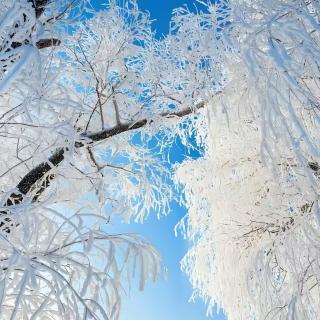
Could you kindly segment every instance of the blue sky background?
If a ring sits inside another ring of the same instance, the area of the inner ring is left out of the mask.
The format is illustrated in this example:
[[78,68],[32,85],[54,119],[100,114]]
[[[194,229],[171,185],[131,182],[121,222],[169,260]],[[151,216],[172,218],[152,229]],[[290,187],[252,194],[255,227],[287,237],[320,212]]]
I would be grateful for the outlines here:
[[160,37],[168,33],[171,14],[173,9],[186,5],[190,8],[194,8],[195,1],[189,0],[158,0],[160,1],[152,0],[138,0],[139,7],[144,10],[150,11],[151,19],[155,20],[153,24],[154,29],[158,37]]
[[[141,235],[157,248],[163,259],[163,263],[168,269],[168,275],[166,280],[161,275],[157,283],[148,283],[145,290],[141,293],[138,289],[138,283],[134,283],[130,295],[124,299],[122,316],[120,320],[141,320],[206,320],[206,307],[200,300],[193,302],[188,302],[192,293],[191,287],[187,278],[180,270],[180,261],[188,250],[188,242],[181,237],[175,237],[174,228],[177,223],[186,213],[185,209],[180,207],[175,203],[171,203],[171,212],[168,216],[164,216],[158,221],[156,214],[152,215],[142,224],[133,223],[126,225],[115,223],[111,226],[111,231],[122,232],[135,232]],[[171,164],[180,163],[188,156],[194,158],[201,156],[201,151],[193,150],[187,150],[177,138],[175,145],[171,148],[164,151],[169,157]],[[154,138],[149,145],[155,153],[157,153],[156,140]],[[139,145],[141,145],[138,133],[133,141]],[[213,319],[222,319],[215,316]]]
[[[206,307],[202,301],[188,302],[192,293],[192,288],[185,274],[180,271],[180,261],[188,249],[188,242],[184,240],[181,236],[175,238],[174,231],[174,227],[185,214],[185,209],[180,207],[176,204],[172,204],[172,213],[169,215],[158,220],[155,215],[151,215],[144,224],[131,223],[130,225],[112,225],[112,231],[131,232],[135,232],[142,235],[157,248],[162,256],[164,265],[168,267],[168,277],[166,281],[162,276],[156,283],[147,283],[145,290],[141,292],[137,289],[138,285],[132,287],[130,294],[123,299],[123,308],[121,320],[225,320],[226,318],[221,314],[214,313],[213,317],[210,318],[206,317]],[[151,19],[155,20],[153,26],[157,33],[157,37],[161,37],[168,32],[171,13],[174,8],[187,4],[191,8],[193,5],[194,1],[188,0],[138,0],[139,8],[150,11]],[[181,162],[186,156],[199,157],[199,153],[194,151],[190,155],[183,145],[178,142],[170,151],[170,158],[172,162]],[[92,4],[98,9],[102,8],[103,0],[92,0]]]

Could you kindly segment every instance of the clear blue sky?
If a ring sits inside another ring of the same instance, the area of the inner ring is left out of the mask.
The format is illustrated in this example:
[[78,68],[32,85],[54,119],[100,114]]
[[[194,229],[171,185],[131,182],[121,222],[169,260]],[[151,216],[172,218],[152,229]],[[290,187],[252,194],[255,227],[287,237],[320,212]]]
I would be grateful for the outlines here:
[[[140,10],[146,10],[150,12],[151,20],[155,20],[153,24],[153,27],[156,32],[158,38],[160,37],[168,32],[169,27],[169,23],[171,16],[172,10],[178,7],[182,6],[187,5],[191,10],[195,8],[194,3],[196,2],[193,0],[137,0]],[[103,4],[107,1],[103,0],[91,0],[92,5],[99,9],[103,8]],[[203,8],[198,2],[197,8]]]
[[154,29],[157,33],[157,36],[165,35],[168,31],[169,27],[169,23],[171,15],[173,9],[187,4],[189,8],[193,8],[195,1],[189,0],[157,0],[159,1],[153,0],[138,0],[139,7],[144,10],[150,11],[151,18],[156,20],[153,25]]
[[[150,216],[146,222],[142,225],[138,224],[122,225],[113,226],[111,231],[132,232],[136,232],[141,234],[156,247],[162,256],[164,264],[168,267],[169,271],[167,280],[161,279],[155,283],[148,283],[143,293],[133,287],[129,296],[124,298],[123,305],[123,310],[121,320],[221,320],[226,318],[222,315],[215,315],[210,319],[206,317],[206,306],[199,300],[194,303],[188,301],[192,293],[192,289],[187,278],[180,270],[180,260],[184,256],[188,249],[188,243],[180,237],[176,238],[174,234],[174,227],[177,223],[185,214],[185,209],[173,204],[171,214],[159,220],[154,216]],[[138,0],[139,7],[150,12],[151,18],[156,20],[153,25],[158,37],[167,33],[172,10],[177,7],[187,4],[191,9],[194,1],[188,0]],[[182,145],[177,145],[170,151],[171,160],[180,162],[185,158],[186,150]],[[92,4],[99,8],[103,0],[92,0]],[[196,152],[193,157],[199,156]]]

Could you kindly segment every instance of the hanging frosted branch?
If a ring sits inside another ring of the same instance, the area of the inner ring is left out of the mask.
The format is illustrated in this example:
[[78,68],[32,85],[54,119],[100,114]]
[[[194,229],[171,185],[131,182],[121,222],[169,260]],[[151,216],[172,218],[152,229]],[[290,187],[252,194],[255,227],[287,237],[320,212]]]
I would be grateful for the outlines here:
[[186,197],[189,213],[178,226],[195,244],[183,260],[182,264],[198,294],[208,302],[209,312],[215,303],[226,311],[229,319],[313,319],[319,316],[318,282],[319,268],[318,240],[319,230],[319,184],[318,165],[320,161],[319,148],[319,54],[320,46],[319,5],[317,1],[270,1],[224,1],[207,6],[213,21],[223,21],[220,13],[225,12],[226,23],[220,32],[224,47],[220,52],[220,63],[225,67],[225,80],[220,93],[212,98],[208,113],[208,123],[207,154],[205,159],[186,163],[178,173],[178,180],[185,183]]

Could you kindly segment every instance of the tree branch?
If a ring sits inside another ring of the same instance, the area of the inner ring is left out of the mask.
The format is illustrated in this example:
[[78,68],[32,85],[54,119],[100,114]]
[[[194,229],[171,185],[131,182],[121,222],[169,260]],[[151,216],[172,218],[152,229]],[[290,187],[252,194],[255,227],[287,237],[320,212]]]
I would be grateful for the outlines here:
[[[41,163],[25,175],[16,187],[16,191],[12,192],[3,206],[8,207],[22,203],[24,201],[24,197],[31,191],[39,185],[38,189],[32,199],[33,202],[37,201],[39,197],[46,189],[50,184],[51,180],[55,177],[55,173],[49,174],[52,169],[59,166],[65,158],[64,154],[66,150],[62,148],[55,151],[47,161]],[[120,134],[142,128],[148,124],[154,122],[154,120],[143,119],[136,122],[132,122],[125,124],[119,124],[112,128],[103,130],[99,132],[86,134],[82,134],[82,137],[88,141],[87,143],[80,141],[75,142],[75,148],[81,148],[90,144],[116,136]],[[160,114],[160,117],[164,119],[175,117],[182,118],[191,114],[205,106],[205,103],[201,103],[192,108],[187,108],[177,112],[165,112]],[[9,213],[3,209],[0,213],[0,216]],[[5,222],[11,223],[11,218],[5,218]],[[11,231],[7,226],[4,230],[9,233]],[[4,225],[8,223],[0,222],[0,228]]]
[[[114,127],[110,129],[106,129],[99,132],[93,133],[88,134],[83,136],[95,142],[107,139],[113,136],[126,132],[138,129],[144,127],[149,121],[150,125],[154,120],[143,119],[138,121],[125,124],[121,124]],[[187,108],[177,112],[169,112],[161,113],[160,116],[162,118],[174,118],[172,117],[182,118],[193,113],[198,110],[204,107],[205,105],[204,103],[200,103],[193,108]],[[80,142],[76,142],[76,148],[78,143],[80,147],[84,145]]]
[[50,0],[26,0],[31,3],[35,9],[36,17],[38,18],[42,15],[45,10],[45,7],[49,4]]
[[51,39],[42,39],[37,42],[36,45],[38,49],[42,49],[50,47],[59,46],[61,43],[62,42],[58,39],[53,38]]

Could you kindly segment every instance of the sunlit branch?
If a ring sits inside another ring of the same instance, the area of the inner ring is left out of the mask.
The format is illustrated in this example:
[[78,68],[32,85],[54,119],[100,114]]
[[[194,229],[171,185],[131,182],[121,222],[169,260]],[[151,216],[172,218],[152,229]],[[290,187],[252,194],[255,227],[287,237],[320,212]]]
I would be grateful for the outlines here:
[[[56,167],[58,167],[65,157],[64,154],[66,150],[61,148],[56,151],[47,161],[41,163],[24,176],[16,187],[16,191],[12,193],[6,202],[4,206],[10,206],[21,203],[24,199],[24,195],[27,195],[34,186],[45,177],[46,177],[40,186],[32,200],[36,201],[41,194],[50,185],[50,181],[54,178],[54,174],[47,174]],[[78,141],[74,144],[77,149],[91,144],[95,142],[99,142],[126,132],[133,131],[144,127],[148,124],[150,124],[155,121],[151,119],[143,119],[136,122],[132,122],[125,124],[121,124],[109,129],[107,129],[94,133],[84,134],[82,135],[83,141]],[[191,114],[204,107],[205,103],[201,103],[192,108],[186,108],[180,111],[174,112],[165,112],[160,114],[160,118],[165,119],[175,117],[182,118]]]

